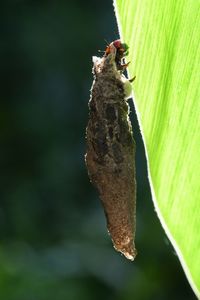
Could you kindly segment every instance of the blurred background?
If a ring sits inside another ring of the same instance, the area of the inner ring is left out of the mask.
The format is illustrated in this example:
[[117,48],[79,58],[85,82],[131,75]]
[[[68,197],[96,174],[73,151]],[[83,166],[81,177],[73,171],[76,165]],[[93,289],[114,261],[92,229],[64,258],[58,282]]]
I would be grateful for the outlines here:
[[151,198],[147,175],[144,150],[133,105],[131,105],[133,128],[137,144],[137,176],[138,188],[136,245],[139,254],[134,262],[130,262],[114,250],[106,228],[105,219],[97,192],[89,182],[84,162],[85,144],[85,128],[87,124],[89,95],[92,82],[92,55],[98,55],[98,49],[104,50],[106,46],[105,39],[109,42],[119,37],[112,2],[104,0],[98,2],[90,0],[61,1],[5,0],[0,3],[0,68],[1,78],[0,101],[0,277],[0,300],[91,300],[95,299],[136,300],[195,299],[183,272],[177,257],[164,232],[155,213]]

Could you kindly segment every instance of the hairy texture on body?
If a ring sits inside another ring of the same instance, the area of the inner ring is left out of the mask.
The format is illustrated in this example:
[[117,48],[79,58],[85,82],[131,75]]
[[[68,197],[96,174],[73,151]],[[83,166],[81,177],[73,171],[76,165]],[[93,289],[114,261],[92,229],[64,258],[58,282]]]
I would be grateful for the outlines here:
[[129,106],[125,99],[126,97],[124,77],[119,70],[116,61],[117,50],[112,44],[109,53],[101,58],[93,57],[93,71],[94,77],[89,104],[89,120],[86,132],[87,150],[85,158],[89,176],[91,181],[99,191],[101,201],[103,205],[107,222],[107,227],[112,239],[115,249],[125,255],[126,258],[133,260],[137,253],[134,245],[135,233],[136,190],[135,169],[135,143],[133,137],[131,124],[129,118]]

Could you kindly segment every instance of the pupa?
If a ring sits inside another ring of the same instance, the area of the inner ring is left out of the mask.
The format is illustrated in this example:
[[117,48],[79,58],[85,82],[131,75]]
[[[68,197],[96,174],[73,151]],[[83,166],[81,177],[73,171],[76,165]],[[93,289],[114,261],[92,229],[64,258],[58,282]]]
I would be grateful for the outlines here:
[[128,80],[123,73],[127,66],[123,60],[128,52],[128,46],[118,39],[107,46],[105,53],[102,57],[93,57],[93,74],[94,76],[89,103],[89,119],[86,131],[86,151],[85,160],[90,180],[98,190],[105,214],[107,222],[107,227],[115,249],[120,252],[128,259],[133,260],[137,253],[134,242],[135,238],[136,220],[136,199],[135,142],[133,136],[132,128],[129,117],[129,106],[127,100],[130,96],[132,88],[131,83],[134,79]]

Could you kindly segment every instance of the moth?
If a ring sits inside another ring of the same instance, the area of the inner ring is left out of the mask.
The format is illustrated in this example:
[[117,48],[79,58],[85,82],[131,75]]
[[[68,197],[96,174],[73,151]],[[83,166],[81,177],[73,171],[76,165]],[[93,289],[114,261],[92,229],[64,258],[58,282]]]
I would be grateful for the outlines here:
[[132,128],[129,117],[129,106],[127,100],[130,96],[132,88],[131,83],[134,79],[128,80],[123,73],[128,65],[124,63],[124,58],[128,52],[128,46],[118,39],[107,46],[103,57],[93,57],[93,74],[94,76],[89,103],[89,119],[86,131],[86,143],[87,147],[85,160],[90,180],[98,190],[105,214],[107,222],[107,227],[115,249],[120,252],[128,259],[133,260],[137,253],[134,242],[135,236],[136,220],[136,195],[135,162],[135,142],[133,136]]

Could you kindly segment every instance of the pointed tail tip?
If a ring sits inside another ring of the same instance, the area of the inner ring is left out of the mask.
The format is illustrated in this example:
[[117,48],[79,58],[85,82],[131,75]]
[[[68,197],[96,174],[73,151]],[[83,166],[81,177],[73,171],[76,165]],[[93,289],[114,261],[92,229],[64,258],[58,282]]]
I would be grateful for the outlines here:
[[116,250],[122,254],[129,260],[134,261],[137,254],[137,250],[135,249],[134,244],[130,245],[127,245],[127,247],[123,247],[123,248],[116,247],[116,245],[114,245],[115,250]]
[[129,248],[129,251],[120,251],[126,258],[132,261],[134,261],[137,254],[137,252],[135,248],[133,246],[130,250]]

